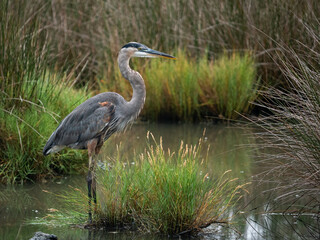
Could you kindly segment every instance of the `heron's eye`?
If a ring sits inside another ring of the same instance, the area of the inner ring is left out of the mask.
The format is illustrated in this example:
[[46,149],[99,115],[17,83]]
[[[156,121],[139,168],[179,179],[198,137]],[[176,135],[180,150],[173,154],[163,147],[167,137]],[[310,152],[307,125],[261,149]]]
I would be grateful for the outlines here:
[[138,47],[138,49],[140,52],[143,48],[142,47]]

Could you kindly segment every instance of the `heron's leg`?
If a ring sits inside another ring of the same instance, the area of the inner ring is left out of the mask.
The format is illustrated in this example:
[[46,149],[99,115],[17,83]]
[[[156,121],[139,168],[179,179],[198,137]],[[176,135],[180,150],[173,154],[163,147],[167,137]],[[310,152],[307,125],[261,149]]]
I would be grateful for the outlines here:
[[93,175],[91,170],[90,167],[92,160],[92,155],[89,155],[89,168],[87,176],[88,195],[88,207],[89,205],[88,212],[89,223],[92,223],[92,216],[91,207],[92,191],[92,183]]
[[89,142],[87,146],[88,150],[89,162],[89,166],[87,178],[88,191],[88,195],[89,213],[88,211],[89,219],[90,224],[92,221],[91,203],[92,197],[94,198],[94,202],[96,205],[96,176],[95,171],[96,165],[94,157],[95,152],[95,148],[97,144],[97,140],[93,140]]
[[[93,164],[92,164],[93,166],[91,171],[92,175],[92,192],[93,200],[95,205],[95,209],[96,209],[96,205],[97,201],[96,196],[96,161],[95,163],[96,159],[93,158]],[[93,157],[95,157],[94,155]]]
[[[96,195],[96,184],[97,186],[96,179],[96,167],[97,163],[95,162],[98,160],[94,159],[93,166],[92,175],[93,173],[92,182],[92,192],[93,198],[95,205],[95,211],[96,209],[97,200]],[[102,145],[97,146],[97,141],[95,145],[95,151],[94,149],[95,156],[94,154],[95,158],[99,153],[102,146]]]

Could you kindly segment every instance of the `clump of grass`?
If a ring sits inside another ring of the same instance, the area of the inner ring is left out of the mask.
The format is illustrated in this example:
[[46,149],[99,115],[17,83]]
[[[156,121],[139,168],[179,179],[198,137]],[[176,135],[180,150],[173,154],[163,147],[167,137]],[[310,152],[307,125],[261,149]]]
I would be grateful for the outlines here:
[[63,155],[50,156],[45,158],[42,154],[42,149],[47,139],[56,128],[63,117],[82,101],[86,99],[84,92],[73,90],[64,83],[53,85],[47,78],[46,88],[37,87],[33,91],[44,91],[49,88],[55,88],[54,94],[60,95],[55,101],[49,101],[45,96],[39,97],[36,102],[21,98],[6,98],[8,102],[12,102],[13,107],[9,109],[4,105],[0,104],[1,147],[0,156],[1,160],[0,175],[0,181],[7,183],[15,183],[43,177],[57,173],[69,173],[81,167],[83,163],[82,153],[77,153],[73,151],[69,151],[69,156]]
[[[158,144],[150,133],[147,137],[152,139],[153,143],[141,154],[131,162],[123,162],[117,156],[105,170],[101,169],[97,172],[98,182],[98,203],[95,208],[94,219],[94,225],[107,228],[114,227],[132,227],[144,232],[157,232],[169,234],[176,234],[197,231],[213,223],[228,223],[233,216],[229,211],[241,196],[245,185],[237,185],[236,179],[230,178],[229,171],[216,179],[203,171],[203,160],[199,154],[202,140],[195,146],[181,144],[180,148],[175,152],[163,149],[161,140]],[[76,192],[77,198],[65,196],[68,203],[75,201],[77,207],[73,206],[69,217],[75,209],[80,212],[86,209],[87,203],[87,195],[78,189],[71,194]]]
[[[146,117],[154,120],[161,119],[165,119],[190,121],[200,118],[199,103],[199,97],[198,72],[196,66],[197,64],[195,60],[188,57],[184,51],[178,51],[176,55],[178,61],[151,61],[149,65],[145,69],[143,75],[146,80],[147,90],[147,94],[151,98],[146,100],[145,113]],[[155,104],[155,99],[157,100]]]
[[201,85],[204,93],[202,95],[204,103],[212,103],[204,105],[222,117],[228,119],[234,119],[238,117],[239,112],[244,113],[248,113],[252,102],[257,98],[257,92],[258,82],[256,78],[257,73],[253,58],[247,53],[242,56],[234,52],[230,56],[226,54],[223,55],[214,62],[211,66],[211,71],[206,70],[205,67],[206,62],[202,60],[200,63],[200,68],[203,74],[207,74],[207,77],[202,79]]

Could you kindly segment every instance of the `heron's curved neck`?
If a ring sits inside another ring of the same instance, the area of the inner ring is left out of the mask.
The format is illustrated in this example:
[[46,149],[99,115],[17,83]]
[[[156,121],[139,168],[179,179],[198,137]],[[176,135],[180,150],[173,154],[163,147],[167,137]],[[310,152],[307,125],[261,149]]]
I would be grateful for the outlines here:
[[131,105],[131,109],[138,112],[139,113],[142,108],[144,104],[146,95],[146,91],[144,81],[140,74],[137,72],[131,69],[129,65],[130,57],[125,53],[120,53],[118,58],[118,62],[121,74],[125,78],[129,81],[133,89],[133,92],[132,99],[127,103]]

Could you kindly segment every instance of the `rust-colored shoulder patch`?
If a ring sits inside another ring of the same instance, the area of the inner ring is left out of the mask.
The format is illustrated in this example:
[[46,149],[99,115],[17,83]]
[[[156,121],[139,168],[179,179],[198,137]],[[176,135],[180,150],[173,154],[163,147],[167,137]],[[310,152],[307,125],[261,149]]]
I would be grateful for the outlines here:
[[110,102],[106,101],[104,102],[99,102],[100,106],[104,107],[105,106],[109,106],[112,104]]

